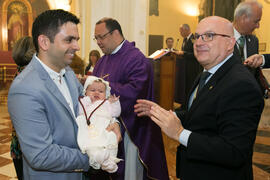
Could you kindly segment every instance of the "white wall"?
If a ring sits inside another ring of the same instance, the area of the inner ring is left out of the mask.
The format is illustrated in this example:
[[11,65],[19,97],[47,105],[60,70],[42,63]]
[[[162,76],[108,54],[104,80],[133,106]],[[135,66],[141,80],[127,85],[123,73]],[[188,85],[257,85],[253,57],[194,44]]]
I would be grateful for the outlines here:
[[111,17],[116,19],[120,23],[125,38],[130,41],[135,41],[137,46],[143,53],[147,53],[148,23],[148,8],[149,0],[80,0],[72,3],[72,10],[76,15],[80,17],[82,23],[79,25],[79,29],[81,38],[80,42],[81,46],[81,51],[78,53],[83,60],[88,59],[88,53],[93,49],[97,49],[101,52],[95,41],[93,41],[95,23],[99,20],[104,17]]

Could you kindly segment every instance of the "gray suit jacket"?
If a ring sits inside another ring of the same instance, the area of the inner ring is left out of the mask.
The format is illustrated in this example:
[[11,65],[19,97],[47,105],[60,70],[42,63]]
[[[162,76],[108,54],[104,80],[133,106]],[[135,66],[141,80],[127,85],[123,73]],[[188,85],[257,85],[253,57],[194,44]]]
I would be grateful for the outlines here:
[[[16,78],[13,82],[10,88],[8,98],[8,109],[13,124],[17,133],[22,151],[23,155],[23,161],[24,179],[29,180],[46,180],[50,179],[65,180],[77,180],[82,179],[82,170],[87,171],[89,168],[89,160],[88,156],[81,153],[78,147],[76,138],[77,136],[77,126],[73,115],[65,99],[53,81],[49,76],[47,72],[34,56],[29,65]],[[77,115],[78,109],[78,98],[82,92],[82,87],[71,69],[67,66],[65,76],[66,80],[73,102],[74,110]]]

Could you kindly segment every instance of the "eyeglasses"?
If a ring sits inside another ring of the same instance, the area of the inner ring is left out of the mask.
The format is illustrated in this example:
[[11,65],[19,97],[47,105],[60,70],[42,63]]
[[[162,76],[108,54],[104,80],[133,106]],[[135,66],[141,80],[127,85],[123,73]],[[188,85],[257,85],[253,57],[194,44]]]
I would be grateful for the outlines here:
[[103,35],[99,35],[94,37],[93,40],[96,41],[100,40],[104,40],[108,34],[112,33],[114,30],[112,30]]
[[214,36],[219,36],[226,37],[230,38],[231,36],[223,34],[212,33],[210,32],[208,33],[202,34],[200,35],[196,33],[195,34],[194,38],[196,39],[194,40],[197,40],[201,37],[204,42],[208,42],[213,40]]

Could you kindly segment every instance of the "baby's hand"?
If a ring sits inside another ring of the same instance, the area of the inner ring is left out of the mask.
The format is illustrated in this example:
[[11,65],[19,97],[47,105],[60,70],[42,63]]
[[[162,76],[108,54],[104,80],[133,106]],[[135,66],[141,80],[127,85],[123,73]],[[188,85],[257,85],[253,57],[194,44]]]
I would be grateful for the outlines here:
[[116,96],[115,94],[113,95],[111,95],[108,100],[109,100],[110,103],[114,103],[114,102],[118,101],[120,96]]

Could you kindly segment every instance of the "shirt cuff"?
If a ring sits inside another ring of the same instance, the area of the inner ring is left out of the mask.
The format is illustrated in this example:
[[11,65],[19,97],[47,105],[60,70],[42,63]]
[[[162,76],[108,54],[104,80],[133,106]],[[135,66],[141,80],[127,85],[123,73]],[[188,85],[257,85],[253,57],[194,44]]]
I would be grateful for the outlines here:
[[188,140],[190,135],[192,132],[188,130],[185,129],[180,133],[179,138],[180,139],[178,139],[180,143],[186,147],[187,147]]
[[115,123],[115,122],[119,124],[120,126],[120,122],[116,119],[118,118],[112,118],[112,119],[111,123]]
[[262,56],[262,63],[260,67],[262,68],[265,64],[265,59],[264,55],[260,55]]

